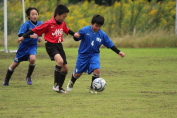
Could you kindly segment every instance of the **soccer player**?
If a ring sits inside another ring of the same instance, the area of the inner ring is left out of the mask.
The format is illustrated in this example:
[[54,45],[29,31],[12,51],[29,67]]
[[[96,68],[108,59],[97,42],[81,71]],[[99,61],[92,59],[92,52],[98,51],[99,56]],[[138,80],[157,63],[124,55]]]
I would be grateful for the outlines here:
[[[21,42],[18,48],[14,61],[9,67],[7,71],[5,79],[3,85],[8,87],[10,79],[15,69],[20,63],[20,62],[25,61],[29,61],[29,65],[28,70],[26,77],[26,81],[29,86],[30,84],[31,86],[32,82],[31,76],[35,67],[36,54],[38,45],[37,46],[37,42],[38,42],[42,41],[42,37],[39,36],[41,35],[34,34],[30,34],[32,35],[27,35],[25,41]],[[19,30],[18,35],[20,37],[25,33],[34,28],[37,26],[41,25],[42,23],[41,21],[37,21],[39,13],[38,9],[34,7],[30,7],[26,10],[26,14],[29,20],[22,24]]]
[[66,89],[68,90],[66,91],[71,91],[76,80],[81,76],[83,72],[87,72],[89,74],[93,73],[92,78],[91,85],[89,91],[90,93],[94,93],[93,86],[92,88],[92,83],[94,80],[95,79],[100,77],[100,57],[99,53],[100,53],[99,49],[102,44],[106,47],[112,49],[117,54],[122,57],[124,57],[124,53],[120,51],[120,50],[116,48],[111,40],[103,30],[101,30],[101,27],[104,23],[104,17],[100,15],[94,15],[91,22],[91,25],[89,26],[84,27],[76,33],[73,35],[81,41],[80,44],[78,51],[78,55],[76,63],[75,69],[69,82]]
[[66,57],[62,44],[63,40],[63,32],[65,32],[68,36],[68,32],[69,34],[74,36],[75,33],[67,27],[65,22],[64,21],[67,16],[68,12],[69,14],[69,9],[64,5],[58,5],[55,10],[54,14],[54,18],[53,16],[52,19],[45,22],[41,25],[35,28],[28,32],[18,39],[18,42],[23,41],[26,36],[32,33],[36,33],[38,35],[42,35],[44,32],[44,39],[47,41],[45,45],[47,53],[52,61],[55,60],[56,62],[56,64],[54,68],[54,81],[53,90],[57,91],[60,93],[67,93],[62,87],[65,80],[66,75],[68,71],[68,69]]

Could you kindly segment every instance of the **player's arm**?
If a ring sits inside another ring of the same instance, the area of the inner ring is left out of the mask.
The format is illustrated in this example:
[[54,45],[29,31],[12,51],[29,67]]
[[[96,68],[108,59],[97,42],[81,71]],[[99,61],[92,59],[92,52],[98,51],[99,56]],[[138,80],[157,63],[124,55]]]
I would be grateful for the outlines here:
[[[22,33],[17,36],[20,37],[21,37],[25,34],[23,33]],[[29,35],[25,38],[30,38],[30,35]]]
[[[30,35],[34,33],[31,29],[30,31],[29,31],[21,36],[20,38],[19,36],[18,43],[19,43],[25,39],[25,38],[29,38]],[[38,36],[36,33],[33,37],[33,38],[37,38]],[[32,38],[32,37],[31,36],[31,38]]]
[[124,53],[122,52],[114,46],[113,45],[110,49],[112,50],[119,55],[119,56],[124,57]]
[[34,33],[32,30],[28,31],[27,33],[23,34],[23,36],[21,37],[27,38],[29,38],[27,37]]
[[72,38],[76,41],[78,41],[78,38],[75,37],[77,37],[75,32],[74,32],[71,30],[69,30],[68,33],[74,37]]
[[68,33],[73,36],[74,36],[75,32],[73,32],[73,31],[69,29]]
[[[23,33],[22,33],[17,36],[22,37],[23,36],[25,38],[37,38],[37,35],[35,34],[33,34],[33,32],[28,33],[27,31],[28,34],[27,35]],[[31,35],[32,34],[34,35]]]

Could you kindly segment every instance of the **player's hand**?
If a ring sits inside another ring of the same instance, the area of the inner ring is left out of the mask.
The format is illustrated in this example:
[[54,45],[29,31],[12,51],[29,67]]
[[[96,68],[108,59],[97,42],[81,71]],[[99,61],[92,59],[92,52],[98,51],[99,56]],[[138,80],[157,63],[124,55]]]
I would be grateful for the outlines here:
[[41,42],[42,41],[42,37],[38,37],[38,42]]
[[24,37],[19,37],[17,41],[19,43],[24,40]]
[[30,35],[30,38],[35,38],[33,39],[38,38],[38,35],[36,34],[32,34],[34,35]]
[[118,55],[122,57],[124,57],[125,56],[123,52],[119,52],[119,54]]
[[79,33],[75,33],[74,36],[74,37],[79,38],[80,36],[80,34]]

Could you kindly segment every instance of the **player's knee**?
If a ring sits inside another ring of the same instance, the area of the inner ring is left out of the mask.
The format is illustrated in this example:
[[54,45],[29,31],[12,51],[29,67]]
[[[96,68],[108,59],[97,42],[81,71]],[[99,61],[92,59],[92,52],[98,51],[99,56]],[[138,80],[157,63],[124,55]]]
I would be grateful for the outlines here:
[[31,58],[33,59],[30,59],[30,64],[35,64],[35,58]]
[[73,77],[77,79],[83,74],[80,73],[73,73]]
[[30,55],[30,59],[28,60],[32,63],[35,63],[36,57],[35,55]]
[[58,66],[63,66],[63,60],[59,61],[56,62]]
[[14,63],[10,65],[8,69],[12,71],[13,71],[17,68],[15,67],[19,67],[17,66],[21,63],[20,62],[16,63],[18,62],[14,62]]
[[95,69],[94,68],[93,73],[98,74],[100,74],[100,69]]

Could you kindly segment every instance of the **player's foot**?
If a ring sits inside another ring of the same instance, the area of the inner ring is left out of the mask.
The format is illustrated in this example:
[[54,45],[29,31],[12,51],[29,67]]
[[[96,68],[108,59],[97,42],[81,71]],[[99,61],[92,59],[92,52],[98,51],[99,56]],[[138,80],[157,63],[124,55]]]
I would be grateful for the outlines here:
[[31,77],[26,77],[26,81],[28,85],[32,85],[32,81]]
[[9,86],[9,84],[5,79],[3,85],[4,86]]
[[59,86],[56,82],[53,86],[53,90],[58,91],[59,91]]
[[68,85],[67,86],[67,91],[72,91],[73,87],[73,85],[74,85],[72,81],[69,81]]
[[68,93],[62,88],[60,88],[58,92],[61,93],[66,93],[64,94]]
[[97,94],[97,90],[96,92],[93,88],[90,88],[89,91],[89,93],[93,93]]

